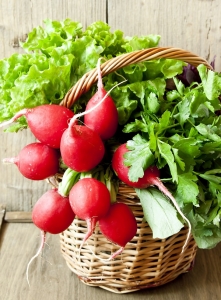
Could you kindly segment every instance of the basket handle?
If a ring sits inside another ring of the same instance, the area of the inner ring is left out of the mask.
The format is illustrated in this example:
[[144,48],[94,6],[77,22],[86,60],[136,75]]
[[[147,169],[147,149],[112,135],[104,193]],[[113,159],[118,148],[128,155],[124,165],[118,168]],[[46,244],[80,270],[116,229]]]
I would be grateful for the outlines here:
[[[135,63],[157,59],[162,58],[174,59],[181,60],[192,65],[196,67],[201,64],[204,64],[207,68],[212,70],[212,66],[204,59],[188,51],[179,48],[167,47],[155,47],[153,48],[143,49],[120,55],[109,60],[101,64],[101,71],[102,77],[121,68]],[[69,108],[73,105],[82,94],[86,93],[97,80],[97,68],[95,68],[90,71],[84,74],[78,81],[67,93],[65,97],[61,102],[60,105],[63,105]]]

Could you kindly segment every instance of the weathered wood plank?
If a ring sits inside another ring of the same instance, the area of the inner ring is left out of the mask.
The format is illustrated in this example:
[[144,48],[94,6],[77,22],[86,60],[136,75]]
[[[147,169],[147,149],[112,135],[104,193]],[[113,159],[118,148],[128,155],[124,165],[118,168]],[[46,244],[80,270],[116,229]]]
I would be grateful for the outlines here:
[[93,0],[89,1],[85,0],[77,1],[79,0],[51,0],[47,1],[41,0],[36,1],[24,0],[17,1],[15,0],[11,0],[7,1],[0,1],[0,54],[0,59],[9,56],[15,52],[23,53],[18,41],[23,41],[26,39],[27,35],[34,27],[43,25],[43,20],[48,19],[63,21],[65,18],[69,18],[81,22],[84,28],[93,22],[99,20],[106,21],[106,1],[102,0]]
[[112,29],[120,29],[127,35],[138,35],[157,34],[161,35],[160,46],[170,46],[179,47],[193,52],[207,59],[211,62],[216,54],[216,70],[221,72],[221,49],[220,36],[221,20],[220,16],[221,6],[221,0],[194,1],[190,0],[182,1],[184,0],[147,0],[135,0],[137,1],[129,0],[125,1],[111,0],[108,3],[108,22]]
[[34,260],[30,267],[29,272],[30,288],[26,280],[26,268],[28,263],[31,258],[37,251],[40,244],[40,231],[32,224],[22,224],[4,223],[0,241],[1,252],[0,259],[0,283],[1,299],[6,300],[23,299],[32,300],[45,299],[50,300],[71,299],[110,300],[137,300],[151,299],[158,300],[194,300],[197,298],[201,300],[219,300],[221,293],[221,271],[220,267],[221,261],[221,244],[214,249],[210,250],[199,250],[197,254],[195,266],[191,272],[182,275],[174,281],[163,286],[155,288],[127,294],[115,294],[101,289],[88,286],[79,281],[76,275],[70,271],[60,253],[59,235],[48,235],[46,240],[47,244],[44,249],[43,256]]
[[4,221],[10,223],[32,223],[32,221],[31,212],[19,211],[14,211],[12,212],[6,212],[5,215]]
[[3,222],[5,214],[5,206],[1,204],[0,205],[0,231],[3,223]]

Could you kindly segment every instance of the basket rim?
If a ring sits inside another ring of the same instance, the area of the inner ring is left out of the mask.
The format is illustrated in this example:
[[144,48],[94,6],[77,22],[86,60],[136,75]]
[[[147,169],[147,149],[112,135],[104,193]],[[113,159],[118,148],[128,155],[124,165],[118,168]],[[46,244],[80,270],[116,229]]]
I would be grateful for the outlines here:
[[[183,61],[192,65],[196,67],[201,64],[204,64],[209,70],[213,70],[212,66],[211,66],[207,60],[187,50],[181,48],[171,47],[153,47],[121,54],[106,61],[100,65],[101,73],[102,77],[116,71],[121,68],[140,62],[149,61],[156,59],[164,58],[171,59],[175,59]],[[83,75],[76,83],[73,87],[71,87],[60,104],[69,108],[72,107],[75,102],[78,98],[89,90],[93,84],[97,82],[98,76],[96,67]]]

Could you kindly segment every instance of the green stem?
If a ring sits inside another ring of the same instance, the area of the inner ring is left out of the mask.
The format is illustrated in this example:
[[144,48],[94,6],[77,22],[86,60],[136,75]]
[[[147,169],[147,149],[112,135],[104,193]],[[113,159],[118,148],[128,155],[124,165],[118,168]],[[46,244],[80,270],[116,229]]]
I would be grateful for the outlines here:
[[80,177],[80,173],[69,168],[64,172],[62,180],[59,184],[58,189],[58,193],[63,196],[68,196],[70,191],[74,184],[78,181]]
[[117,179],[113,178],[114,176],[114,174],[109,165],[106,169],[103,165],[99,165],[92,170],[88,172],[82,173],[80,175],[80,179],[87,178],[94,178],[100,181],[105,184],[108,189],[110,193],[111,199],[111,203],[116,202],[117,194],[118,190],[119,182]]
[[113,178],[114,174],[110,167],[110,165],[106,170],[104,174],[104,178],[105,184],[107,187],[110,193],[111,199],[111,203],[112,203],[116,202],[117,198],[118,189],[119,185],[119,181],[118,180]]
[[178,123],[175,124],[173,124],[164,128],[163,129],[158,131],[157,133],[157,137],[158,136],[165,131],[171,128],[173,128],[181,125]]

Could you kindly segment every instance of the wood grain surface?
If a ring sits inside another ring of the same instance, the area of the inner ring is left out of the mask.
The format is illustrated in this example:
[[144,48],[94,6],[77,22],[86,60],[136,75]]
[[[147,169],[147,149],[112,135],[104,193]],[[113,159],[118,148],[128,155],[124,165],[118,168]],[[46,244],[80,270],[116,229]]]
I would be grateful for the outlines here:
[[[30,31],[37,26],[42,26],[45,19],[61,20],[68,18],[81,22],[84,28],[93,22],[100,20],[108,22],[112,30],[119,29],[123,31],[127,36],[136,35],[159,34],[161,38],[160,46],[173,46],[183,48],[191,51],[211,61],[216,54],[216,69],[221,72],[221,20],[220,16],[221,6],[221,0],[166,0],[150,0],[146,1],[142,0],[123,0],[119,1],[115,0],[46,0],[40,0],[36,1],[30,0],[0,0],[0,59],[7,57],[16,52],[23,52],[18,41],[24,41]],[[49,187],[45,181],[35,182],[22,177],[14,165],[4,165],[0,163],[0,189],[1,191],[0,202],[3,203],[8,211],[30,211],[37,200]],[[0,131],[0,160],[5,157],[17,155],[21,148],[35,140],[28,130],[17,133],[3,133],[2,128]]]
[[46,241],[47,243],[41,256],[34,260],[30,267],[29,272],[30,288],[26,279],[26,268],[28,263],[32,256],[36,253],[40,243],[40,234],[33,224],[26,224],[4,223],[0,236],[0,300],[89,300],[133,300],[137,299],[142,300],[193,300],[197,299],[202,300],[220,300],[221,290],[221,245],[211,250],[198,250],[194,268],[188,273],[182,275],[173,281],[157,288],[142,290],[137,292],[126,294],[117,294],[98,288],[88,286],[79,281],[78,277],[70,271],[60,253],[59,239],[59,235],[48,235]]
[[216,54],[216,67],[218,71],[221,71],[221,23],[219,13],[221,9],[221,2],[218,0],[166,0],[147,0],[138,0],[134,1],[132,0],[124,1],[112,0],[108,2],[108,21],[112,28],[119,28],[124,31],[126,35],[134,35],[159,34],[161,37],[160,45],[167,46],[179,47],[193,52],[205,58],[210,62]]
[[4,221],[10,223],[32,223],[32,213],[30,212],[15,211],[11,212],[6,212],[4,217]]
[[6,210],[4,205],[0,204],[0,231],[3,223],[3,222],[5,214],[5,210]]
[[[161,287],[123,295],[114,294],[98,288],[90,287],[82,283],[78,279],[68,268],[60,253],[59,237],[49,235],[42,256],[33,261],[29,271],[30,288],[26,280],[26,269],[28,262],[38,249],[40,241],[39,231],[30,223],[21,223],[21,214],[29,212],[40,195],[49,188],[47,181],[34,182],[24,178],[19,174],[15,166],[0,164],[0,221],[0,300],[92,300],[144,299],[153,300],[209,300],[221,300],[221,245],[211,250],[198,250],[195,266],[192,271]],[[0,60],[16,52],[23,53],[18,41],[24,41],[31,30],[38,25],[43,25],[43,20],[48,19],[61,20],[68,18],[81,22],[85,28],[94,21],[102,20],[109,23],[112,30],[119,29],[129,36],[136,35],[159,34],[161,38],[160,45],[179,47],[193,52],[210,61],[216,56],[216,70],[221,72],[221,20],[220,16],[221,6],[220,0],[130,0],[40,0],[36,1],[30,0],[0,0]],[[5,133],[0,130],[0,160],[5,157],[14,156],[27,144],[35,140],[28,130],[13,134]],[[7,222],[2,223],[4,215]],[[18,212],[16,217],[11,211]]]

